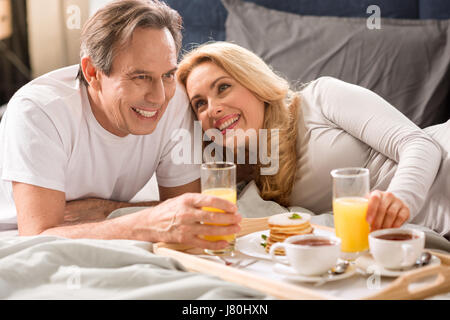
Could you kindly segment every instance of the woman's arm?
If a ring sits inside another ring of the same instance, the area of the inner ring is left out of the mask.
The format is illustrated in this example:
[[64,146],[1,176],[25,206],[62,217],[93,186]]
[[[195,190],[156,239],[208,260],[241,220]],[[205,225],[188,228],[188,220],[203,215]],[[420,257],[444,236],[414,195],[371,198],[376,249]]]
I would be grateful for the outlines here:
[[[375,93],[359,86],[354,85],[329,77],[319,78],[316,90],[319,90],[319,104],[322,108],[323,115],[330,121],[364,143],[398,163],[397,169],[386,192],[391,193],[402,201],[409,208],[411,217],[415,216],[423,205],[432,184],[438,171],[442,156],[441,150],[438,144],[405,116],[386,101]],[[382,199],[384,194],[378,194]]]

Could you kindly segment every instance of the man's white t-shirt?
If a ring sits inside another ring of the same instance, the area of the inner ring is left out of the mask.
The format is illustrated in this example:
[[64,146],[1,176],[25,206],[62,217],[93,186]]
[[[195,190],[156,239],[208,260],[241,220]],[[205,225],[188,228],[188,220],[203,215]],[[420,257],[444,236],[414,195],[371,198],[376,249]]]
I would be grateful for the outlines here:
[[[159,186],[172,187],[188,184],[200,177],[200,166],[193,164],[175,164],[172,160],[172,150],[181,143],[191,143],[187,148],[192,149],[192,141],[171,139],[173,133],[181,128],[193,132],[194,119],[186,94],[181,87],[177,86],[176,92],[154,132],[150,135],[140,136],[131,135],[121,138],[105,130],[94,117],[89,102],[86,88],[76,78],[79,66],[71,66],[50,73],[38,78],[21,88],[10,101],[0,124],[0,173],[3,196],[13,204],[11,180],[65,192],[66,201],[87,198],[98,198],[119,201],[129,201],[142,189],[155,173]],[[15,221],[15,209],[0,213],[0,222]]]

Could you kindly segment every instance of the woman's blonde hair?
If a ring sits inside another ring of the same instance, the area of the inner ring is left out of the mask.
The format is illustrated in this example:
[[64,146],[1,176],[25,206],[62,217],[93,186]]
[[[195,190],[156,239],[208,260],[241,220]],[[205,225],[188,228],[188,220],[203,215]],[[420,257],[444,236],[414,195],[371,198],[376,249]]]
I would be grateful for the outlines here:
[[220,67],[239,83],[249,90],[258,98],[266,103],[263,128],[268,130],[268,138],[267,145],[271,146],[271,138],[270,129],[279,129],[279,171],[274,175],[257,175],[256,183],[260,190],[262,198],[266,200],[273,200],[285,206],[289,205],[289,197],[292,190],[295,178],[297,158],[296,148],[297,134],[297,121],[300,98],[290,90],[288,82],[277,74],[260,58],[250,51],[235,44],[224,42],[211,42],[200,46],[186,54],[180,64],[177,74],[178,81],[186,87],[186,82],[189,75],[194,68],[204,62],[211,62]]

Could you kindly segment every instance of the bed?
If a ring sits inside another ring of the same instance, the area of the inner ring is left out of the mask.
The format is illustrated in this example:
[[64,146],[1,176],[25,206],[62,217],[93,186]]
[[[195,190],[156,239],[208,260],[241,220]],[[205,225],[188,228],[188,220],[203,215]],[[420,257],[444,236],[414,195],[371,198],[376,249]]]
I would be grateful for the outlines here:
[[[257,269],[237,270],[220,270],[225,266],[220,262],[212,262],[206,259],[206,267],[197,261],[186,260],[186,256],[179,258],[176,253],[184,253],[176,250],[183,246],[127,240],[105,240],[79,239],[75,240],[49,236],[18,237],[16,229],[0,233],[0,299],[76,300],[209,300],[234,300],[243,303],[250,300],[264,300],[268,303],[273,300],[303,297],[307,299],[356,299],[352,294],[367,295],[366,278],[358,277],[349,284],[350,292],[345,288],[331,284],[332,294],[327,291],[329,287],[323,287],[317,292],[314,287],[308,289],[314,296],[304,295],[303,287],[288,287],[294,292],[280,293],[272,289],[278,284],[270,282],[271,277],[267,276],[267,260],[259,260]],[[294,207],[285,208],[275,203],[261,199],[255,184],[251,182],[241,193],[237,204],[241,213],[249,219],[258,218],[287,211],[312,213],[304,208]],[[426,232],[426,248],[448,256],[450,243],[430,230],[414,225],[406,225]],[[333,217],[329,212],[311,217],[311,222],[317,226],[333,226]],[[261,269],[266,290],[261,289],[255,280],[250,287],[241,272],[247,271],[254,276],[259,276],[254,270],[259,271],[261,277]],[[139,210],[139,208],[118,209],[110,214],[110,219]],[[427,299],[450,299],[449,290],[427,297]],[[386,279],[384,285],[388,287],[390,279]],[[195,257],[204,263],[205,259]]]
[[[257,0],[252,1],[224,0],[167,0],[168,4],[179,11],[184,20],[184,50],[209,40],[229,40],[252,49],[294,84],[301,84],[323,75],[331,75],[369,88],[383,96],[418,125],[424,127],[447,120],[450,116],[450,3],[446,0],[319,0]],[[153,254],[153,243],[125,240],[73,240],[54,237],[17,237],[17,231],[7,226],[0,230],[0,299],[160,299],[179,300],[274,299],[271,295],[202,273],[188,272],[186,268],[174,259]],[[284,208],[275,203],[261,200],[254,184],[249,184],[239,196],[238,205],[243,217],[258,218],[285,211],[304,211],[304,208]],[[427,236],[426,247],[444,252],[450,252],[449,242],[430,230],[411,225],[424,230]],[[333,221],[330,212],[313,216],[312,223],[332,227]],[[140,199],[154,199],[154,181],[151,186],[139,194]],[[110,218],[130,213],[135,209],[124,209],[111,213]],[[449,293],[434,298],[449,299]],[[351,30],[353,36],[341,40]],[[4,203],[1,210],[9,210]],[[381,30],[376,26],[381,20]],[[378,52],[375,60],[372,52]]]

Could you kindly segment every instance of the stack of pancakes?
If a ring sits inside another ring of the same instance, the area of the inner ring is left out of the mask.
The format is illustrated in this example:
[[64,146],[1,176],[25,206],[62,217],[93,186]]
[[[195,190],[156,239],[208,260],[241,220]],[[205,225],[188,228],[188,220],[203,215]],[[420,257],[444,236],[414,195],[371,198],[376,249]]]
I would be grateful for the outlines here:
[[[267,239],[265,247],[266,252],[269,252],[272,244],[278,242],[283,242],[287,238],[296,235],[310,234],[313,233],[313,228],[310,223],[311,215],[306,213],[294,212],[288,212],[286,213],[278,214],[270,217],[268,220],[268,223],[270,231],[270,235]],[[279,248],[275,250],[275,255],[285,255],[284,249]]]

